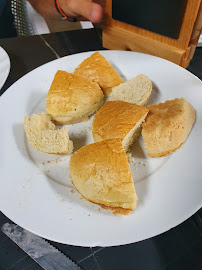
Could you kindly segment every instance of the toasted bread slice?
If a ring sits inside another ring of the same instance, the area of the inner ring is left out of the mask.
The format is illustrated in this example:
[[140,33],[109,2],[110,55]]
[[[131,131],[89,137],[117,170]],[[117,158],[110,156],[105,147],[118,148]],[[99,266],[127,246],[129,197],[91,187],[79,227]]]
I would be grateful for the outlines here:
[[141,74],[117,86],[112,88],[112,91],[110,95],[110,100],[121,100],[127,102],[133,103],[142,106],[144,106],[148,101],[152,91],[152,83],[150,79],[145,75]]
[[51,154],[70,154],[73,150],[73,144],[68,135],[68,131],[66,127],[60,128],[62,129],[55,130],[55,126],[51,121],[51,117],[45,114],[46,113],[43,113],[39,114],[34,114],[30,116],[26,116],[24,119],[24,127],[27,139],[30,144],[39,151]]
[[71,157],[69,165],[72,182],[79,193],[90,202],[97,204],[105,208],[111,209],[114,213],[125,214],[129,214],[137,205],[137,197],[134,186],[132,176],[125,152],[122,146],[120,139],[111,139],[85,146],[76,151]]
[[96,52],[86,59],[75,69],[74,74],[77,75],[89,78],[98,83],[103,91],[105,95],[107,95],[108,96],[112,89],[112,87],[116,86],[123,82],[120,76],[119,75],[107,60],[98,52]]
[[46,106],[47,114],[51,115],[52,120],[57,124],[70,124],[89,120],[88,119],[88,116],[94,113],[102,105],[104,101],[104,97],[103,93],[98,84],[94,82],[89,78],[85,78],[63,71],[58,70],[56,74],[50,88],[49,93],[48,91]]
[[183,145],[189,134],[195,121],[195,111],[185,98],[177,99],[165,101],[167,102],[146,106],[149,110],[148,116],[142,126],[142,134],[145,146],[150,157],[159,157],[164,156],[173,152]]
[[120,101],[108,101],[99,109],[95,116],[93,120],[92,127],[92,132],[95,143],[103,140],[115,138],[119,138],[122,142],[125,151],[127,151],[129,147],[133,142],[140,134],[141,130],[141,125],[147,115],[149,110],[147,108],[126,102]]

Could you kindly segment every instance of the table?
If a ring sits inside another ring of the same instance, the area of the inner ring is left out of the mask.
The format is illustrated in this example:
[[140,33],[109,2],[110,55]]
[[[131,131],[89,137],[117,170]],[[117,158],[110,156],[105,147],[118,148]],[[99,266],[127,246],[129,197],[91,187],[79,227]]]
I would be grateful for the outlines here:
[[[202,249],[200,237],[200,231],[202,228],[202,214],[200,210],[196,214],[178,226],[158,236],[139,242],[128,245],[103,248],[102,247],[88,248],[78,247],[49,242],[80,265],[84,270],[120,270],[124,269],[147,270],[196,270],[200,268],[200,256],[202,253]],[[0,44],[7,52],[11,60],[11,72],[4,86],[0,91],[0,95],[12,84],[21,77],[35,68],[52,60],[68,55],[85,51],[102,50],[102,40],[101,31],[94,29],[82,30],[64,32],[38,36],[22,37],[0,40]],[[5,235],[0,230],[0,270],[39,270],[43,269],[36,263],[14,243]],[[197,76],[202,80],[202,48],[197,48],[194,57],[189,66],[188,70]],[[12,222],[0,212],[0,228],[5,222]]]

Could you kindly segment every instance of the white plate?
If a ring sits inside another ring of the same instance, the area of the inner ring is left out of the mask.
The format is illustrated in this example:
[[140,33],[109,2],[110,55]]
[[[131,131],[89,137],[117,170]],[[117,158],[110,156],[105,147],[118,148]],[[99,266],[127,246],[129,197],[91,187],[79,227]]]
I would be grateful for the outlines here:
[[9,74],[10,70],[10,60],[8,55],[5,50],[1,47],[0,48],[0,89],[1,89],[5,82]]
[[[86,201],[73,189],[69,178],[68,167],[69,156],[58,156],[41,153],[29,146],[25,137],[23,127],[23,116],[38,112],[45,111],[45,99],[54,75],[58,69],[72,72],[81,61],[90,56],[92,52],[77,54],[59,59],[42,66],[29,73],[12,85],[0,99],[1,128],[0,139],[0,147],[1,151],[0,160],[1,167],[0,188],[0,210],[9,218],[22,227],[45,238],[62,243],[83,246],[107,246],[127,244],[149,238],[164,232],[186,220],[202,206],[202,142],[201,138],[202,132],[202,84],[200,80],[186,70],[172,63],[162,59],[139,53],[120,51],[102,51],[103,56],[107,58],[124,79],[129,79],[141,73],[148,75],[153,82],[154,88],[149,103],[155,103],[184,96],[194,107],[197,113],[197,119],[192,131],[184,145],[177,151],[171,155],[161,158],[147,158],[141,139],[134,145],[136,164],[130,164],[134,177],[135,185],[139,200],[138,208],[127,216],[114,215],[108,210],[103,210],[98,206]],[[70,135],[75,144],[76,149],[83,145],[93,142],[90,129],[92,119],[87,122],[69,126]]]

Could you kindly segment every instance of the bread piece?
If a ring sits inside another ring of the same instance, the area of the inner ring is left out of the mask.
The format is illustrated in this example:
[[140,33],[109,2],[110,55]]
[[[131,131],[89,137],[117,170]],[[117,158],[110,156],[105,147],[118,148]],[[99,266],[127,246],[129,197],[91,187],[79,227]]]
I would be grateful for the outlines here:
[[147,103],[152,91],[152,83],[150,79],[145,75],[141,74],[117,86],[112,88],[112,91],[110,95],[110,100],[121,100],[127,102],[133,103],[138,105],[143,106]]
[[24,119],[24,127],[27,139],[30,144],[39,151],[51,154],[70,154],[73,150],[73,144],[68,135],[68,131],[66,127],[60,128],[62,129],[55,130],[55,126],[51,121],[51,117],[45,114],[46,113],[43,113],[39,114],[34,114],[30,116],[26,116]]
[[141,125],[147,115],[149,110],[147,108],[126,102],[120,101],[109,101],[104,104],[98,111],[95,116],[93,120],[92,127],[92,131],[93,137],[95,142],[97,142],[108,139],[117,138],[121,139],[125,151],[127,151],[129,147],[133,142],[140,134],[141,130]]
[[144,143],[150,157],[159,157],[164,156],[173,152],[179,148],[183,144],[187,138],[190,132],[195,121],[195,111],[185,98],[177,98],[173,100],[169,100],[164,103],[162,103],[146,106],[149,110],[148,116],[142,126],[143,127],[142,132]]
[[72,182],[79,193],[90,202],[97,204],[105,208],[111,209],[114,213],[125,214],[129,214],[129,212],[137,206],[137,197],[134,186],[132,176],[125,152],[119,139],[111,139],[85,146],[76,151],[71,157],[69,165]]
[[119,75],[107,60],[98,52],[96,52],[86,59],[75,69],[74,74],[81,76],[83,76],[91,79],[99,84],[104,93],[104,94],[108,96],[112,89],[112,87],[116,86],[123,82]]
[[88,116],[94,113],[103,104],[104,100],[104,96],[98,84],[94,82],[90,79],[77,76],[67,72],[58,70],[56,74],[52,83],[49,91],[47,97],[47,101],[46,106],[47,114],[51,115],[52,120],[57,124],[70,124],[89,120],[88,119]]

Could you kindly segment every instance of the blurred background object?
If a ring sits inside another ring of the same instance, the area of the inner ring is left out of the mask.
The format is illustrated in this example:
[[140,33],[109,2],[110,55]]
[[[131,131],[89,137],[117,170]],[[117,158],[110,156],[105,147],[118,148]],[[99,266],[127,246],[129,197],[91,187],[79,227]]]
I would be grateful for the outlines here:
[[[15,27],[17,31],[17,35],[20,36],[34,35],[51,33],[58,32],[75,30],[82,29],[89,29],[95,27],[101,29],[103,22],[97,24],[93,24],[88,21],[76,22],[72,22],[53,19],[45,19],[38,13],[36,11],[29,2],[28,0],[11,0],[11,5],[12,13],[14,17],[14,21]],[[198,46],[202,46],[202,33],[198,41]]]
[[46,20],[39,14],[35,11],[35,10],[27,0],[11,0],[11,7],[12,13],[14,17],[14,23],[17,31],[17,35],[20,36],[34,35],[51,33],[52,32],[59,32],[71,30],[86,29],[92,28],[94,27],[92,23],[88,21],[82,22],[71,22],[59,20],[50,19],[46,19]]
[[140,0],[106,0],[106,21],[102,31],[103,48],[114,50],[125,50],[138,52],[152,55],[163,58],[181,66],[187,68],[194,54],[197,45],[202,43],[198,42],[202,27],[202,0],[172,0],[168,1],[156,0],[153,1],[147,0],[138,1]]

